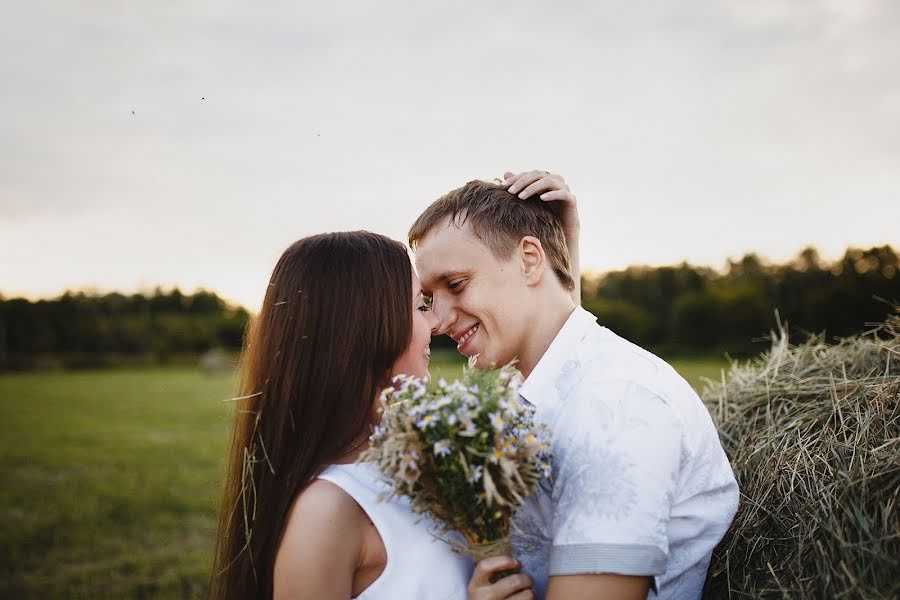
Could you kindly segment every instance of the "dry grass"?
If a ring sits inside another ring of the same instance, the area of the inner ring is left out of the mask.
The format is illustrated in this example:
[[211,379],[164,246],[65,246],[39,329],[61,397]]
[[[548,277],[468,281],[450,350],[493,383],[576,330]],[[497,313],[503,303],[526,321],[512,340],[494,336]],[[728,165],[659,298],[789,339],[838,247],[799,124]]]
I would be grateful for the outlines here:
[[896,511],[900,487],[900,314],[894,314],[878,329],[828,345],[821,336],[792,347],[784,330],[773,334],[772,349],[746,364],[733,364],[720,383],[709,382],[702,394],[714,416],[741,489],[741,505],[730,531],[717,549],[708,573],[707,598],[900,598],[900,522]]

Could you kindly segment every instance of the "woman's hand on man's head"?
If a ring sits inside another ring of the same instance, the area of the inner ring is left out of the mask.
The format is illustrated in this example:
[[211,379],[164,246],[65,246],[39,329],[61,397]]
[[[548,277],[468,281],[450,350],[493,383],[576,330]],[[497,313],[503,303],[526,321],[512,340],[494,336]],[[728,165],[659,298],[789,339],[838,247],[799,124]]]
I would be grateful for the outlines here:
[[562,176],[541,170],[517,173],[505,172],[501,185],[511,193],[524,200],[538,194],[541,200],[548,202],[558,202],[563,228],[567,238],[578,236],[580,228],[576,198]]
[[576,199],[562,176],[541,170],[517,173],[506,172],[501,183],[509,192],[524,200],[538,194],[540,199],[547,202],[555,202],[558,209],[569,253],[571,274],[576,286],[570,293],[576,305],[581,305],[580,257],[579,244],[580,224]]

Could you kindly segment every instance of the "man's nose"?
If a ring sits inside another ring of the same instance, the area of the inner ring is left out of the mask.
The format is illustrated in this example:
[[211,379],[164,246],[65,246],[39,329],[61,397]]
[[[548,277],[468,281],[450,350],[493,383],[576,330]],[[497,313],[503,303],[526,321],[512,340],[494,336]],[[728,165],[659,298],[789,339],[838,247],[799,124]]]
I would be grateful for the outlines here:
[[432,315],[436,318],[436,322],[432,329],[432,335],[444,335],[448,333],[449,329],[455,321],[455,312],[445,303],[438,303],[436,300],[433,304]]
[[436,332],[440,325],[440,321],[432,309],[425,313],[430,329],[432,335],[437,335]]

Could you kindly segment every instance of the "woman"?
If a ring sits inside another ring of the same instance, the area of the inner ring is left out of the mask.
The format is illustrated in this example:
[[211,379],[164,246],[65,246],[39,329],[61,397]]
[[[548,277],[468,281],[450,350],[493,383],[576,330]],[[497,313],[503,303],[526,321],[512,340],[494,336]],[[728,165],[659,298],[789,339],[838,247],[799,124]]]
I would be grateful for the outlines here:
[[378,502],[378,494],[386,489],[370,465],[354,464],[379,417],[377,397],[395,373],[427,376],[430,336],[436,321],[426,305],[404,245],[367,231],[316,235],[302,239],[286,250],[276,265],[260,312],[249,330],[244,351],[241,396],[236,409],[211,587],[211,598],[292,598],[339,599],[467,598],[482,600],[531,598],[527,575],[512,575],[490,584],[491,574],[518,566],[509,556],[481,560],[470,580],[471,564],[431,535],[427,522],[412,513],[403,499]]

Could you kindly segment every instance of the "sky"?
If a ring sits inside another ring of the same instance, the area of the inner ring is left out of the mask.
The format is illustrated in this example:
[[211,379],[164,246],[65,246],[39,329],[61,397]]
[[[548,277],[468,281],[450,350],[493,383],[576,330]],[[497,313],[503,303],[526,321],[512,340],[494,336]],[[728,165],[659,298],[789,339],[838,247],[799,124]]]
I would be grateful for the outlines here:
[[563,175],[579,199],[582,268],[601,271],[637,264],[693,263],[717,267],[750,251],[779,262],[814,244],[826,259],[837,259],[848,246],[900,245],[900,3],[893,0],[740,0],[395,2],[177,2],[3,0],[0,24],[0,295],[46,298],[68,289],[147,291],[156,286],[211,289],[252,309],[258,307],[275,260],[293,240],[322,231],[369,229],[404,241],[407,227],[430,201],[472,179],[490,179],[511,171],[542,169]]

